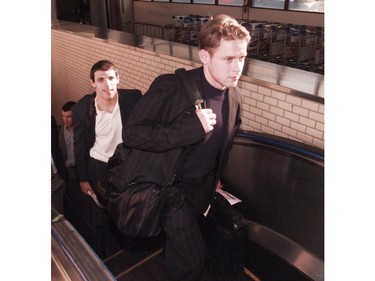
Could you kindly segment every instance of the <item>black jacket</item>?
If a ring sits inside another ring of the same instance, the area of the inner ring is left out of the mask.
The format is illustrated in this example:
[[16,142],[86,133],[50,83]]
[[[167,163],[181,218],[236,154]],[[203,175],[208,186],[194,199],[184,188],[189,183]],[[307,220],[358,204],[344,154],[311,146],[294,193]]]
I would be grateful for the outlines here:
[[[77,173],[80,182],[88,181],[88,166],[89,152],[95,141],[95,121],[96,115],[95,102],[96,92],[86,95],[79,100],[72,108],[74,132],[74,150]],[[123,128],[138,100],[142,97],[142,93],[138,90],[118,89],[119,105]]]
[[[205,137],[205,132],[198,117],[195,112],[195,108],[188,96],[181,79],[175,74],[165,74],[156,78],[144,96],[137,104],[123,131],[123,142],[132,148],[131,152],[124,165],[117,169],[111,181],[117,189],[121,190],[130,182],[154,182],[163,185],[167,183],[173,173],[182,152],[186,146],[200,143]],[[227,154],[226,150],[230,148],[231,140],[240,123],[240,94],[238,88],[229,88],[229,109],[228,134],[226,138],[226,148],[222,153],[222,160],[217,165],[217,171],[221,171],[220,166],[226,162]],[[198,86],[198,88],[202,88],[200,79],[203,71],[203,67],[188,72]]]

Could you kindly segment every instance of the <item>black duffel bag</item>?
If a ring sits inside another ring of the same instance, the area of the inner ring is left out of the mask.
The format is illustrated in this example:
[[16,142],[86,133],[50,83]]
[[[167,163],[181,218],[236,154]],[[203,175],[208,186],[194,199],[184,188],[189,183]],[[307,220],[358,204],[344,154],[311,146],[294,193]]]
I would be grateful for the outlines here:
[[115,222],[119,230],[123,233],[130,236],[146,237],[155,236],[160,233],[160,215],[167,197],[170,190],[169,186],[161,187],[154,183],[131,183],[124,192],[120,194],[117,198],[111,200],[108,206],[108,214]]
[[165,201],[176,178],[189,151],[189,146],[185,149],[171,178],[166,186],[161,186],[155,183],[149,182],[133,182],[127,185],[121,193],[112,185],[111,180],[113,174],[120,165],[126,161],[132,150],[121,143],[116,149],[114,154],[109,160],[105,176],[99,181],[94,191],[95,191],[98,200],[107,210],[109,216],[114,222],[122,233],[129,236],[138,237],[149,237],[158,235],[161,231],[160,222],[160,217]]

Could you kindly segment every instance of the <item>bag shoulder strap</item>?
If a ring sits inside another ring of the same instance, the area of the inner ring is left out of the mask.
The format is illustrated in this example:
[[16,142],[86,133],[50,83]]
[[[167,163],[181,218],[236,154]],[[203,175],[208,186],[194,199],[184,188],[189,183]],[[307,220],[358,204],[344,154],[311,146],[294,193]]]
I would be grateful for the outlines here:
[[189,71],[189,74],[188,71],[184,68],[180,68],[175,71],[175,72],[177,76],[181,79],[185,88],[186,92],[190,99],[193,104],[194,105],[198,105],[204,102],[203,101],[203,100],[200,89],[197,82],[200,79],[199,74],[201,72],[193,71]]
[[[204,102],[203,101],[200,90],[198,86],[197,81],[199,81],[199,75],[198,77],[199,72],[194,72],[188,73],[185,68],[180,68],[175,71],[177,76],[181,79],[185,88],[186,92],[190,99],[193,105],[198,105]],[[184,162],[190,150],[191,144],[185,148],[177,165],[176,169],[171,178],[167,186],[172,186],[177,178],[177,177],[181,170]]]

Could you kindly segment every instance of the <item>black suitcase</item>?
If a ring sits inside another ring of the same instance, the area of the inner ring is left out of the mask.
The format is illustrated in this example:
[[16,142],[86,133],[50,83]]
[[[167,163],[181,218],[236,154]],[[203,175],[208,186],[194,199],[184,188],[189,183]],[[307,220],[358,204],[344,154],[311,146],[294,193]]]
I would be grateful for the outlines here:
[[77,182],[69,183],[64,196],[64,215],[96,253],[100,258],[104,259],[114,254],[123,248],[124,238],[120,232],[117,229],[113,222],[109,220],[106,210],[101,208],[88,196],[82,192]]

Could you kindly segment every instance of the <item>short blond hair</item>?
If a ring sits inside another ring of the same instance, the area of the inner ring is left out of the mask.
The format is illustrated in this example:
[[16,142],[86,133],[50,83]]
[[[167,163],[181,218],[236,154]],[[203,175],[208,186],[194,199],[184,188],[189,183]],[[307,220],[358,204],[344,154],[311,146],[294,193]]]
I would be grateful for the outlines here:
[[199,48],[207,50],[211,55],[220,44],[221,40],[243,40],[249,43],[251,38],[248,30],[239,23],[233,18],[227,15],[220,14],[207,21],[202,27],[200,31],[198,36],[199,40]]

